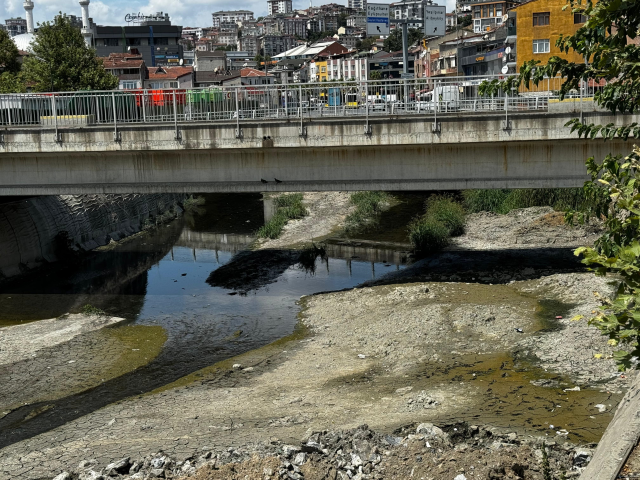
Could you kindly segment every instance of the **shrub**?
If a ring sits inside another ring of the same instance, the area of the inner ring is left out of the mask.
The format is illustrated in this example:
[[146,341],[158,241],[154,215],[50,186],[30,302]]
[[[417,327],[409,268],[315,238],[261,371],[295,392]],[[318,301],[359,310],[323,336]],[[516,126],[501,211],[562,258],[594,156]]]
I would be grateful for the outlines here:
[[415,220],[409,227],[409,238],[416,252],[424,254],[441,250],[449,244],[449,228],[442,222],[432,217],[426,215]]
[[371,225],[375,223],[379,214],[382,210],[391,200],[391,196],[385,192],[375,191],[363,191],[354,193],[350,196],[350,202],[356,207],[355,211],[349,214],[345,220],[345,229],[348,231],[359,229],[366,225]]
[[594,208],[594,200],[586,196],[582,188],[558,188],[556,189],[526,189],[504,190],[469,190],[462,192],[467,210],[473,213],[483,211],[488,211],[500,214],[505,214],[515,209],[539,206],[549,206],[559,211],[573,210],[582,211]]
[[299,193],[294,194],[283,195],[275,199],[274,203],[276,207],[276,212],[270,220],[257,230],[256,235],[259,238],[264,238],[275,239],[280,236],[284,227],[289,220],[303,218],[308,212],[302,203],[303,195]]
[[442,223],[448,228],[450,236],[459,236],[464,233],[465,223],[465,213],[463,208],[459,203],[455,202],[452,198],[443,196],[433,196],[426,202],[427,208],[426,215]]
[[100,309],[89,304],[87,304],[83,306],[81,310],[82,314],[92,316],[101,316],[106,315],[106,312]]

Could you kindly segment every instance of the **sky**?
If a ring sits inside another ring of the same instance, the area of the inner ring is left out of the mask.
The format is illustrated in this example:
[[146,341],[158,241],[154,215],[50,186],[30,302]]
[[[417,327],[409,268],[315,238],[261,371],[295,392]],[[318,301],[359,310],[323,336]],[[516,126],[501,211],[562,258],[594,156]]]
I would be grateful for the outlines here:
[[[89,6],[89,12],[95,23],[102,25],[121,25],[125,24],[124,18],[126,13],[137,13],[150,14],[161,11],[169,14],[173,25],[199,27],[208,27],[212,24],[211,13],[220,10],[244,9],[253,11],[256,17],[266,15],[267,11],[267,0],[245,0],[241,2],[229,0],[92,0]],[[34,19],[36,23],[50,20],[59,12],[81,16],[81,8],[76,0],[34,0]],[[25,19],[24,10],[22,6],[23,0],[2,0],[0,7],[0,20],[4,24],[4,19],[19,16]],[[308,8],[309,4],[303,0],[293,0],[293,9],[301,9]],[[341,3],[346,5],[346,0],[313,0],[314,5],[326,3]],[[442,4],[446,1],[448,12],[455,10],[455,0],[441,0],[435,2]],[[376,3],[391,3],[381,0]]]

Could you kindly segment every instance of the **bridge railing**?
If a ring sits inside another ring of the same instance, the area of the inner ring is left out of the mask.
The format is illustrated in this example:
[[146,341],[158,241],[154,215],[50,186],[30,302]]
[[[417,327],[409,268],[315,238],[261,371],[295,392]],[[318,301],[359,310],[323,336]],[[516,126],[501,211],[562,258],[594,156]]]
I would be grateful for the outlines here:
[[[502,92],[492,97],[481,96],[478,91],[481,81],[504,77],[479,76],[400,80],[345,81],[302,84],[225,86],[204,88],[158,90],[81,91],[77,92],[10,94],[0,95],[0,125],[11,127],[37,126],[55,128],[73,125],[112,125],[116,128],[121,124],[140,124],[202,122],[239,122],[251,119],[303,119],[330,117],[370,117],[394,115],[412,115],[435,116],[455,112],[537,111],[547,109],[549,99],[556,98],[563,79],[555,78],[549,79],[538,86],[524,86],[514,92]],[[601,85],[586,85],[574,96],[590,97]],[[265,77],[257,77],[258,82]]]

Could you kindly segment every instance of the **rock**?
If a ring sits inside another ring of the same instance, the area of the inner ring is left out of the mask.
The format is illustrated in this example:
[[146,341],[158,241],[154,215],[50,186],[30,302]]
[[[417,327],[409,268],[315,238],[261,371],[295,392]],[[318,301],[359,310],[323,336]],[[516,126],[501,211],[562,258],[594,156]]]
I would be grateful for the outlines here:
[[88,459],[90,460],[85,460],[81,461],[78,467],[80,469],[86,469],[96,465],[97,464],[97,460],[93,459]]
[[273,475],[274,474],[273,469],[265,467],[264,466],[263,473],[264,475],[269,477]]
[[242,368],[242,365],[240,364],[233,364],[232,367],[233,369],[237,370]]
[[586,466],[586,464],[591,460],[592,452],[593,451],[582,449],[576,451],[573,460],[573,465],[577,467],[581,467]]
[[283,453],[286,458],[290,458],[291,456],[300,452],[301,450],[300,448],[295,446],[289,445],[284,445],[282,448]]
[[417,426],[416,433],[421,434],[428,438],[446,438],[446,434],[439,428],[430,423],[424,423]]
[[130,465],[130,457],[126,457],[122,459],[107,465],[105,468],[106,475],[110,476],[114,476],[128,472]]
[[302,452],[300,452],[296,454],[294,459],[292,462],[293,464],[298,465],[302,465],[305,463],[306,459],[306,453]]
[[412,390],[413,387],[412,386],[408,386],[406,387],[398,388],[395,392],[396,394],[403,395],[407,393]]
[[360,456],[357,454],[352,453],[351,456],[351,464],[356,468],[363,465],[363,462]]
[[134,462],[132,466],[131,466],[129,470],[129,474],[131,475],[136,473],[141,469],[142,465],[137,462]]
[[65,471],[56,476],[53,480],[71,480],[72,477],[71,476],[68,472]]
[[152,478],[164,478],[165,474],[165,471],[161,468],[154,468],[149,471],[149,476]]
[[154,469],[160,469],[164,466],[166,459],[167,458],[163,456],[161,457],[157,457],[152,459],[150,463],[150,466]]
[[567,392],[572,391],[580,391],[580,387],[578,386],[574,386],[576,387],[564,389],[563,391]]
[[513,442],[514,441],[517,439],[517,434],[515,433],[509,433],[507,436],[508,440]]
[[85,472],[80,474],[78,478],[80,480],[104,480],[104,476],[98,472],[97,472],[93,470],[89,470]]
[[363,359],[364,359],[367,357],[363,354],[358,354],[358,358]]
[[394,446],[400,445],[402,441],[402,438],[389,435],[385,435],[384,437],[384,441],[387,445]]
[[144,473],[142,472],[137,472],[129,477],[129,480],[139,480],[144,478]]
[[250,372],[254,371],[254,367],[248,367],[241,370],[244,372]]
[[602,404],[598,404],[594,406],[594,408],[598,409],[599,412],[602,413],[606,411],[606,406]]
[[458,475],[453,479],[456,480],[467,480],[467,478],[464,474],[460,474]]

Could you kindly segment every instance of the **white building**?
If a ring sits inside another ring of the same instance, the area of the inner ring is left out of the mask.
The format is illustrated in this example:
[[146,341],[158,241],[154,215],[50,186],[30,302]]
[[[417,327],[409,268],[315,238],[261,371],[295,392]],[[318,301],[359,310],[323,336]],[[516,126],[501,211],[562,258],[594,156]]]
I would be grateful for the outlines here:
[[254,13],[250,11],[246,10],[236,10],[232,11],[219,11],[212,14],[213,27],[220,27],[222,23],[236,23],[249,20],[254,20]]
[[[432,4],[431,0],[408,0],[390,4],[390,11],[394,16],[395,19],[417,19],[422,20],[424,13],[424,6]],[[422,28],[422,24],[409,24],[409,28]]]
[[363,58],[329,58],[327,61],[327,76],[329,81],[348,80],[359,80],[363,81],[367,80],[368,72],[368,64],[366,56],[361,57]]
[[348,0],[348,8],[351,8],[360,11],[366,11],[366,0]]
[[293,9],[292,8],[292,0],[267,0],[268,6],[268,15],[284,14],[291,13]]
[[202,27],[194,28],[187,27],[183,27],[182,31],[182,35],[191,35],[196,36],[198,40],[202,38],[204,35],[204,30]]

